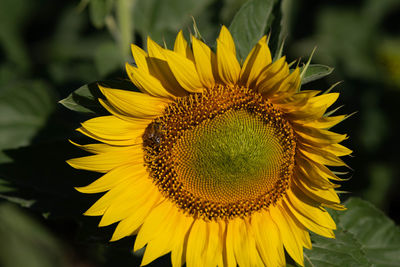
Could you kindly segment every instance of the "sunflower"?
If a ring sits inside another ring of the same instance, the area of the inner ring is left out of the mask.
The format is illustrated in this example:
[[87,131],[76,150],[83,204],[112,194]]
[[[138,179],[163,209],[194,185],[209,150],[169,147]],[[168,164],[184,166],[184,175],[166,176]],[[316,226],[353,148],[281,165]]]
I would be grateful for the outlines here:
[[135,234],[134,252],[145,247],[142,265],[148,264],[160,256],[170,253],[173,266],[247,266],[285,266],[285,250],[297,264],[303,265],[303,247],[311,249],[309,230],[327,238],[334,238],[335,223],[325,208],[344,209],[335,190],[338,186],[332,182],[341,180],[326,166],[347,166],[339,157],[352,152],[340,144],[348,136],[328,131],[331,127],[346,119],[346,115],[328,116],[327,109],[338,99],[339,93],[324,93],[314,90],[300,90],[302,76],[298,67],[291,71],[284,56],[273,63],[265,35],[258,41],[243,63],[237,60],[234,41],[228,29],[223,26],[218,37],[215,53],[203,42],[192,36],[191,45],[184,39],[182,31],[178,33],[173,51],[163,48],[148,38],[146,52],[137,46],[131,45],[136,66],[126,65],[127,75],[140,92],[99,87],[105,98],[98,101],[112,115],[93,118],[83,123],[78,131],[101,143],[77,145],[95,155],[71,159],[67,162],[74,168],[104,173],[102,177],[87,186],[76,188],[83,193],[107,192],[84,213],[89,216],[102,216],[99,227],[117,223],[111,242]]

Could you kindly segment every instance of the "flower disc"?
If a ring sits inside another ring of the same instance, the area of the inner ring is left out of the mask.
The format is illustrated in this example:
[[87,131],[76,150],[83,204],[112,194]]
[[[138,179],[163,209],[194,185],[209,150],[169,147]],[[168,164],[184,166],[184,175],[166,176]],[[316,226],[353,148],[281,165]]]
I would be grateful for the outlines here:
[[283,147],[275,134],[276,129],[252,114],[242,110],[230,111],[209,121],[202,122],[192,130],[186,131],[176,144],[173,150],[176,164],[175,169],[184,187],[195,196],[215,202],[230,203],[243,200],[250,200],[269,193],[281,176],[285,160]]
[[168,107],[165,115],[157,119],[149,127],[144,137],[144,147],[149,168],[155,182],[159,184],[161,191],[166,193],[167,197],[175,201],[179,207],[193,215],[208,218],[220,218],[242,216],[253,212],[274,202],[285,191],[294,161],[294,142],[291,127],[282,117],[281,113],[259,95],[245,88],[226,86],[220,86],[200,95],[184,97]]

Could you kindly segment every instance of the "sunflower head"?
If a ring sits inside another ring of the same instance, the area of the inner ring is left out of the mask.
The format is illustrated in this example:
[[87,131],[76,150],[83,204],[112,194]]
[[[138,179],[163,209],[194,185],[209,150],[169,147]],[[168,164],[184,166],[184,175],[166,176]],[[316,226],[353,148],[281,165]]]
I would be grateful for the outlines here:
[[331,181],[340,180],[327,166],[347,166],[339,157],[350,154],[350,150],[339,144],[346,136],[328,130],[344,119],[345,115],[333,116],[323,115],[338,97],[338,93],[323,93],[317,90],[300,91],[301,75],[299,68],[289,69],[285,57],[272,61],[266,37],[261,38],[242,64],[237,60],[234,41],[228,30],[223,26],[217,40],[216,52],[212,51],[206,44],[192,36],[190,45],[179,31],[173,51],[163,48],[148,38],[147,52],[132,44],[135,66],[125,65],[129,78],[141,92],[126,91],[99,86],[106,99],[100,99],[100,103],[110,112],[109,116],[98,117],[84,122],[78,131],[101,143],[78,145],[95,155],[68,160],[69,164],[76,168],[100,172],[105,174],[88,186],[77,188],[82,193],[107,192],[84,214],[92,216],[102,216],[100,226],[118,223],[111,241],[137,233],[134,250],[146,247],[142,265],[170,252],[173,266],[180,266],[186,262],[187,266],[285,266],[284,249],[298,264],[303,265],[303,247],[311,249],[309,230],[326,237],[333,238],[336,225],[324,208],[344,209],[335,191],[338,186]]

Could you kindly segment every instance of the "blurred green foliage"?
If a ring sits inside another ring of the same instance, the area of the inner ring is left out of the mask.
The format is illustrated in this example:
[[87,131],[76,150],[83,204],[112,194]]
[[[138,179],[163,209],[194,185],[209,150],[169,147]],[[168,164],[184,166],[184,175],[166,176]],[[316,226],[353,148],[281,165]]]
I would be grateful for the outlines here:
[[[3,149],[29,145],[31,139],[34,137],[38,130],[44,126],[48,117],[54,109],[56,104],[53,91],[48,87],[50,86],[43,81],[28,80],[19,82],[20,81],[11,82],[2,88],[0,96],[0,113],[4,115],[0,117],[0,147]],[[5,161],[6,157],[3,152],[0,152],[0,161]]]
[[52,267],[57,266],[62,267],[67,266],[66,258],[59,241],[55,239],[49,231],[40,224],[32,219],[21,209],[16,206],[6,203],[0,203],[0,234],[1,238],[0,249],[0,258],[1,266],[8,267]]
[[[318,1],[204,0],[91,0],[72,1],[29,0],[1,0],[0,6],[0,164],[0,246],[0,266],[139,266],[140,259],[131,255],[133,236],[113,244],[106,244],[114,227],[97,230],[98,218],[85,218],[81,215],[99,196],[80,196],[72,187],[84,185],[95,178],[97,174],[76,171],[65,164],[64,160],[85,154],[67,143],[67,138],[78,140],[84,138],[73,131],[80,123],[99,111],[93,97],[97,81],[129,88],[124,70],[125,61],[132,63],[129,46],[132,41],[145,48],[147,35],[170,48],[178,31],[182,28],[185,35],[194,34],[192,15],[204,40],[213,47],[221,23],[229,26],[235,38],[242,45],[237,48],[241,59],[246,55],[254,42],[265,33],[271,33],[270,43],[276,58],[285,39],[284,53],[291,60],[308,57],[316,46],[313,62],[334,67],[333,74],[325,76],[331,69],[320,70],[316,64],[311,69],[321,80],[302,85],[309,89],[326,89],[338,81],[345,81],[335,89],[341,92],[342,113],[358,113],[336,127],[336,131],[351,135],[346,145],[355,151],[353,158],[345,159],[354,170],[351,180],[343,184],[343,189],[374,203],[398,223],[400,222],[399,180],[400,143],[396,134],[400,131],[398,120],[398,102],[400,98],[400,30],[397,23],[400,12],[400,2],[396,0]],[[69,96],[62,104],[86,107],[88,112],[79,114],[69,111],[56,102]],[[384,215],[361,203],[368,213],[380,218]],[[164,266],[169,263],[169,258],[163,257],[152,266]],[[316,266],[318,257],[313,251],[307,254]],[[328,247],[333,245],[317,238],[316,242]],[[8,203],[14,202],[26,208],[19,208]],[[338,237],[349,238],[343,230]],[[307,77],[311,82],[313,73],[309,72]],[[391,223],[386,219],[379,219],[387,223]]]

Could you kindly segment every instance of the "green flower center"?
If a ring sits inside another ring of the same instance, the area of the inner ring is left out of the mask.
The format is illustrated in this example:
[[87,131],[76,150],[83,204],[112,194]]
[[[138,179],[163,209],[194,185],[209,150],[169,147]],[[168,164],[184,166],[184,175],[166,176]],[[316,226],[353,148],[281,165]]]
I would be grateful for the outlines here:
[[183,177],[182,182],[188,191],[213,201],[217,201],[227,203],[257,197],[268,192],[279,178],[284,153],[278,139],[275,135],[275,129],[270,125],[254,115],[243,110],[230,111],[211,120],[202,123],[192,130],[186,131],[174,147],[174,154],[177,155],[175,171]]
[[294,164],[295,142],[292,128],[281,112],[259,94],[246,87],[219,86],[200,94],[191,94],[185,97],[179,98],[165,109],[163,116],[156,119],[148,126],[143,136],[144,159],[151,178],[165,197],[169,199],[185,212],[197,218],[210,219],[227,219],[239,216],[243,217],[261,209],[266,208],[280,199],[287,189]]

